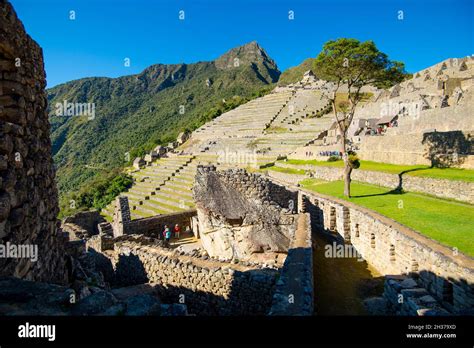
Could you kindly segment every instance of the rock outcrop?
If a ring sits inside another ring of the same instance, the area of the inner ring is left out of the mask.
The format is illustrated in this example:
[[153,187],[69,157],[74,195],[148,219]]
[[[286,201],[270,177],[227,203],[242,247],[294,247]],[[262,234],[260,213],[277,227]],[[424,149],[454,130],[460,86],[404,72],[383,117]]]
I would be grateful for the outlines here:
[[258,174],[250,174],[242,169],[234,169],[217,172],[213,166],[198,167],[195,184],[193,189],[198,215],[200,233],[202,245],[211,256],[226,259],[233,259],[246,260],[255,259],[255,254],[262,253],[286,253],[295,232],[295,217],[297,194],[273,183]]

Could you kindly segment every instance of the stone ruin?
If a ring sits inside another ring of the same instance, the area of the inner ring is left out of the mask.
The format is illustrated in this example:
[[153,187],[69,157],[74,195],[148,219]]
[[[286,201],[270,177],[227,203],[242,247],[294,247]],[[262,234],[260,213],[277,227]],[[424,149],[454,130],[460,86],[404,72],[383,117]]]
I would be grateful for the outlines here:
[[275,184],[262,176],[248,173],[242,169],[232,169],[225,171],[216,171],[215,166],[198,166],[195,184],[193,190],[196,204],[201,241],[203,247],[209,255],[231,260],[260,260],[264,262],[275,258],[278,254],[287,253],[296,229],[297,193]]
[[[186,314],[186,307],[164,302],[154,293],[142,288],[124,289],[111,289],[102,270],[107,262],[106,256],[94,250],[94,244],[86,241],[96,241],[99,235],[94,226],[101,221],[97,214],[85,212],[65,220],[61,229],[57,217],[59,210],[54,167],[51,155],[50,128],[47,111],[46,87],[42,50],[28,35],[9,2],[0,0],[0,104],[0,218],[0,244],[2,255],[0,259],[0,315],[87,315],[96,314],[111,315],[115,314],[136,315],[176,315]],[[104,237],[104,248],[108,245]]]
[[125,224],[131,221],[131,217],[128,199],[126,196],[120,196],[116,198],[116,205],[113,220],[112,226],[114,238],[120,236],[124,234],[124,224]]
[[0,236],[2,244],[17,247],[37,247],[38,260],[34,262],[27,258],[0,258],[0,276],[14,276],[23,279],[64,283],[67,277],[63,240],[58,228],[58,195],[55,182],[55,172],[51,155],[50,128],[47,111],[47,99],[45,91],[46,84],[42,51],[38,44],[32,40],[17,17],[10,3],[0,0],[0,65],[2,73],[0,77],[0,180]]

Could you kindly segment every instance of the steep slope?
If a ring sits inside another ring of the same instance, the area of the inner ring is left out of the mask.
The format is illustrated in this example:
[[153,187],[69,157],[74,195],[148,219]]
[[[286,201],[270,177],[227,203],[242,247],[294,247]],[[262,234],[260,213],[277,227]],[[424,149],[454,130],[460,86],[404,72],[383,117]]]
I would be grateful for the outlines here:
[[[58,169],[58,185],[62,193],[76,189],[89,179],[106,170],[126,164],[126,152],[132,160],[134,155],[159,143],[166,143],[175,138],[178,133],[185,129],[194,129],[203,124],[209,111],[224,100],[228,103],[235,96],[239,100],[250,97],[267,86],[277,81],[280,73],[275,63],[255,41],[231,50],[214,61],[191,64],[155,65],[149,67],[139,74],[115,78],[86,78],[66,83],[48,90],[49,111],[52,128],[52,139],[54,160]],[[92,103],[95,107],[95,116],[57,116],[58,104],[63,105],[65,101],[71,103]]]
[[301,63],[297,66],[289,68],[282,73],[278,82],[278,86],[284,86],[301,81],[303,77],[304,72],[312,69],[313,61],[314,63],[314,58],[308,58]]

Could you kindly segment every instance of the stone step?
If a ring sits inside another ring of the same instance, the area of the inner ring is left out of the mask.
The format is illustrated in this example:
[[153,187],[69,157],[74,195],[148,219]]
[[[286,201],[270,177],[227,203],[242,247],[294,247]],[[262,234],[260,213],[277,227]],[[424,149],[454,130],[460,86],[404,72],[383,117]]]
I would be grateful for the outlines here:
[[150,195],[151,193],[157,191],[153,188],[149,189],[149,188],[138,186],[132,186],[126,193],[134,195]]
[[194,178],[187,179],[187,178],[179,176],[175,176],[169,181],[174,182],[179,182],[184,184],[188,184],[192,186],[194,182]]
[[[130,209],[131,213],[145,217],[144,215],[147,214],[147,216],[152,216],[162,214],[161,212],[154,207],[149,205],[141,205],[133,203],[131,205],[129,201]],[[136,206],[136,209],[133,209],[133,206]]]
[[159,191],[159,196],[161,197],[165,197],[166,199],[173,200],[176,202],[181,202],[179,201],[183,200],[187,202],[193,202],[193,198],[192,195],[187,194],[183,194],[183,192],[174,190],[163,190],[163,189]]
[[161,187],[159,191],[166,194],[169,194],[181,197],[188,198],[192,200],[193,195],[192,194],[192,190],[187,188],[176,186],[172,186],[166,185],[162,187]]
[[147,173],[141,172],[143,173],[134,173],[133,175],[135,179],[138,182],[142,182],[139,180],[141,180],[148,177],[151,180],[157,181],[159,180],[163,181],[169,178],[173,172],[163,173],[156,173],[150,172],[152,173]]
[[160,188],[160,190],[166,189],[168,190],[179,191],[180,193],[183,192],[192,192],[192,186],[180,185],[179,183],[173,182],[168,182],[168,183]]
[[[148,200],[144,200],[142,204],[138,204],[140,203],[135,201],[129,202],[131,211],[139,211],[148,213],[151,216],[162,214],[166,214],[175,211],[171,209],[170,209],[165,206],[163,206],[153,201]],[[133,210],[133,206],[137,206],[135,210]]]
[[126,192],[123,194],[129,198],[129,201],[132,200],[138,201],[145,200],[145,197],[150,195],[151,194],[145,195],[147,194],[139,194],[132,192]]
[[176,174],[174,177],[177,178],[177,177],[182,178],[189,181],[193,181],[195,176],[196,172],[197,169],[192,169],[188,171],[181,171],[177,173]]
[[184,199],[176,201],[168,199],[166,196],[164,196],[157,195],[155,196],[150,197],[150,203],[156,204],[156,205],[167,208],[176,210],[177,209],[185,210],[192,206],[194,206],[194,204],[195,203],[184,200]]
[[133,220],[150,217],[155,215],[157,214],[154,214],[142,211],[134,210],[136,211],[131,211],[131,219]]

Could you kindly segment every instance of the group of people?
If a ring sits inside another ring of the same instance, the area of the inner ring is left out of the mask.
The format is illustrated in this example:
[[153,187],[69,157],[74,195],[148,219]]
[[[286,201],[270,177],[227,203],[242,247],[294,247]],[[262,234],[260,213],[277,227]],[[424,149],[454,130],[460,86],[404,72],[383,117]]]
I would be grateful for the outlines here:
[[325,156],[329,157],[334,156],[342,156],[342,152],[338,151],[323,151],[319,152],[320,157],[321,156]]
[[375,128],[369,128],[366,132],[365,134],[368,135],[384,135],[388,128],[397,127],[398,127],[398,122],[397,120],[393,120],[387,124],[383,124],[379,125]]
[[163,229],[162,235],[166,245],[169,246],[170,241],[172,236],[172,234],[174,234],[174,238],[179,239],[180,237],[181,229],[179,225],[180,224],[175,224],[175,225],[172,230],[168,225],[165,225],[164,227],[164,231]]

